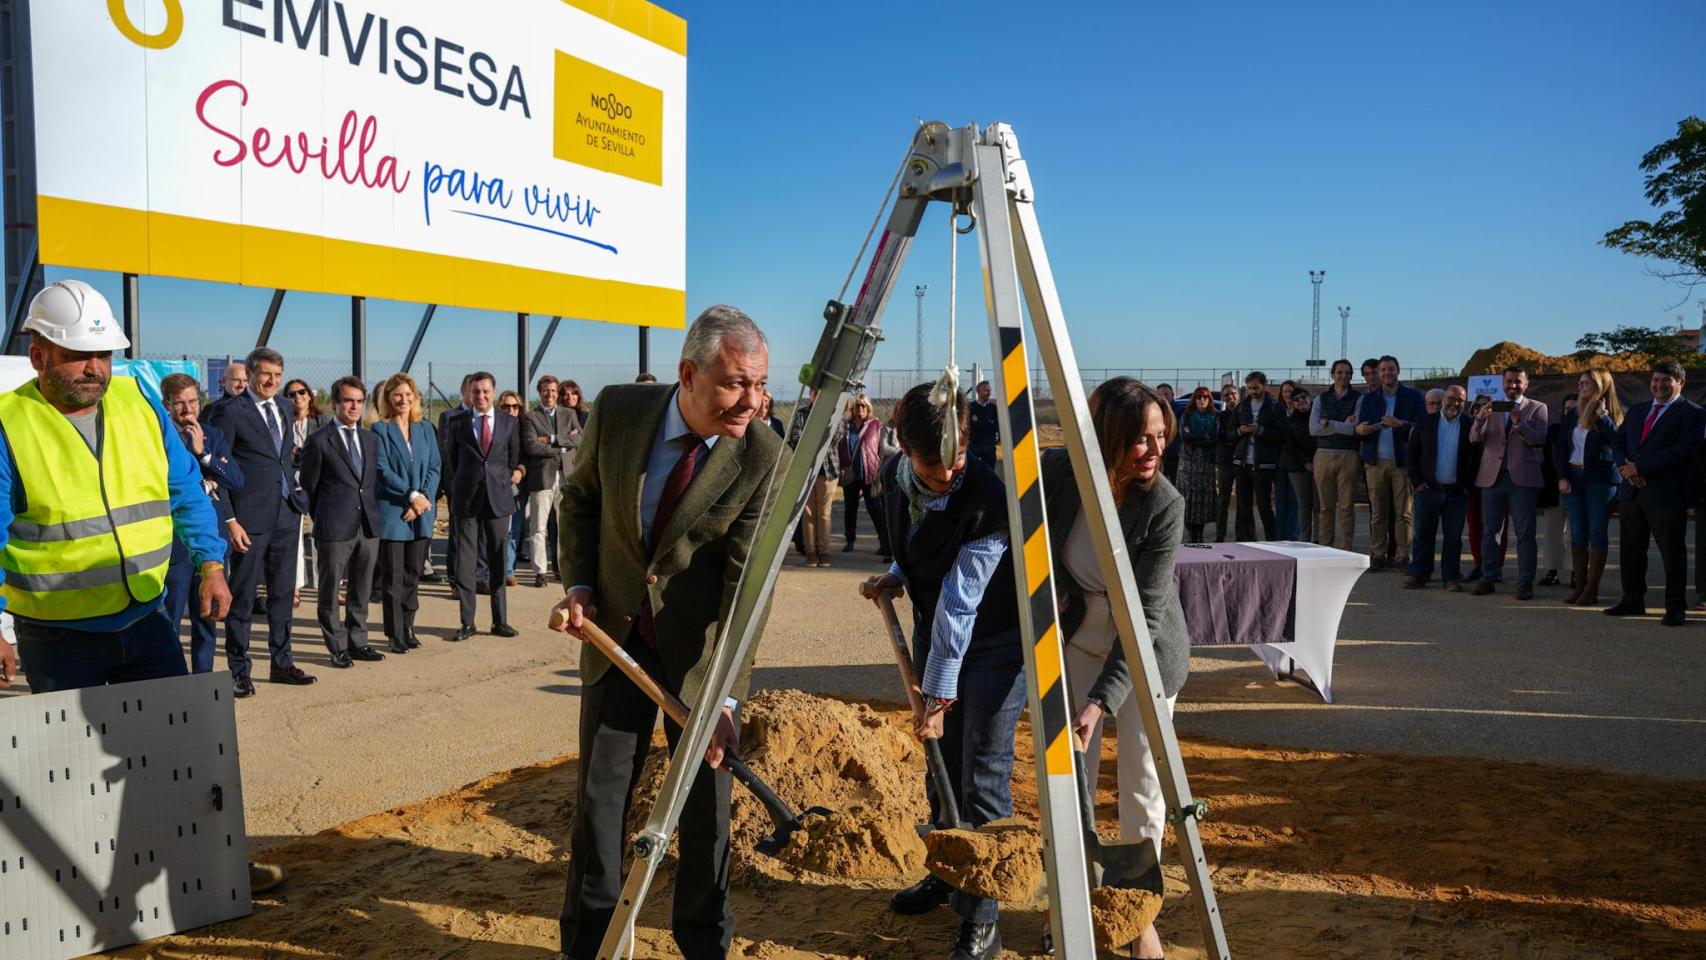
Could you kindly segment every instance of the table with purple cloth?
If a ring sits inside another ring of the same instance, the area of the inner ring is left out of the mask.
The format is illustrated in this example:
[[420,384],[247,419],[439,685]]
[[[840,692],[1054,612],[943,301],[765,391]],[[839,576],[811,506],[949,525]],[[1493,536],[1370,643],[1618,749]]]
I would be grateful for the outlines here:
[[1180,549],[1174,573],[1192,646],[1249,645],[1277,677],[1295,678],[1300,666],[1326,702],[1332,702],[1332,666],[1338,626],[1352,586],[1369,564],[1366,556],[1308,543],[1288,542],[1185,544]]

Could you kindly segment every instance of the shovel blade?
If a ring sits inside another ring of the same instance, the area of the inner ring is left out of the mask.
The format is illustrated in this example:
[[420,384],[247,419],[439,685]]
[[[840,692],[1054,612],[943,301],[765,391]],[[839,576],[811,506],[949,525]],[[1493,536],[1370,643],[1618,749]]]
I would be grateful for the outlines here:
[[1155,885],[1149,876],[1158,872],[1158,857],[1153,841],[1147,837],[1135,840],[1112,842],[1097,840],[1091,845],[1091,855],[1100,869],[1102,886],[1129,888],[1146,888]]
[[762,838],[752,848],[763,856],[778,857],[780,853],[789,843],[792,835],[803,827],[803,819],[810,816],[830,816],[833,811],[821,806],[814,806],[804,811],[791,821],[784,823],[773,820],[774,828],[772,833]]

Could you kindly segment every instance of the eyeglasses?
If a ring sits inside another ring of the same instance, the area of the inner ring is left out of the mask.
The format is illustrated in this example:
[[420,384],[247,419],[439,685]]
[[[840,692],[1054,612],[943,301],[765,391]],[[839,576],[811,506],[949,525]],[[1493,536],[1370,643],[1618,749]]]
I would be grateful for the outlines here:
[[500,405],[500,409],[509,410],[518,410],[522,409],[520,404],[511,403]]
[[294,390],[288,391],[285,394],[287,398],[305,397],[309,395],[309,391],[305,389],[298,389]]

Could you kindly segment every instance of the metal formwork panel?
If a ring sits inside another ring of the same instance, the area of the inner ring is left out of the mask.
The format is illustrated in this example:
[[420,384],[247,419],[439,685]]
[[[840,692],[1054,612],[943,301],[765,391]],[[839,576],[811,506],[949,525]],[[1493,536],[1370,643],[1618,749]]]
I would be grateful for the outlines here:
[[228,673],[196,675],[0,700],[0,957],[45,960],[70,958],[249,914],[251,906],[235,718]]

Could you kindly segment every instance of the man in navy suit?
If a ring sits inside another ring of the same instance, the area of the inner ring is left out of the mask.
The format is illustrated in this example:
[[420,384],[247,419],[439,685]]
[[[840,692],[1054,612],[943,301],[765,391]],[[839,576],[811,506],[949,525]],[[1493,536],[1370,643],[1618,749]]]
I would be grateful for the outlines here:
[[1426,414],[1409,433],[1406,466],[1414,501],[1414,527],[1409,568],[1403,584],[1406,589],[1421,589],[1431,579],[1435,563],[1433,548],[1436,528],[1444,530],[1439,566],[1444,588],[1457,593],[1462,590],[1461,550],[1462,534],[1477,465],[1470,442],[1471,422],[1463,415],[1468,393],[1461,385],[1452,385],[1443,392],[1439,411]]
[[253,601],[260,583],[266,586],[271,682],[305,686],[316,679],[295,666],[291,655],[290,627],[294,603],[296,558],[300,545],[301,516],[306,510],[306,499],[296,482],[292,464],[288,408],[277,398],[283,379],[283,356],[270,348],[258,347],[245,359],[250,378],[248,391],[225,400],[214,408],[208,421],[229,438],[233,457],[246,478],[242,489],[230,491],[235,523],[230,525],[233,551],[229,574],[234,599],[225,622],[226,651],[238,698],[255,695],[249,652]]
[[[161,394],[169,415],[184,444],[200,465],[203,485],[212,503],[229,552],[231,533],[229,524],[233,520],[228,491],[242,489],[243,473],[230,456],[229,444],[219,429],[199,423],[200,405],[199,386],[195,378],[185,374],[171,374],[161,381]],[[190,612],[189,598],[200,593],[200,576],[191,563],[188,549],[181,539],[174,538],[172,556],[166,582],[166,596],[163,611],[177,635],[186,612]],[[191,614],[191,670],[195,673],[211,673],[216,640],[215,621],[196,612]]]
[[1604,611],[1608,616],[1644,615],[1649,541],[1656,540],[1665,571],[1665,626],[1679,626],[1685,623],[1687,573],[1686,526],[1694,456],[1702,440],[1701,408],[1681,396],[1686,374],[1678,363],[1663,360],[1652,366],[1650,384],[1652,399],[1635,405],[1628,413],[1614,441],[1613,455],[1621,480],[1618,486],[1622,596],[1618,603]]
[[1365,394],[1359,403],[1355,434],[1362,439],[1360,453],[1370,500],[1370,526],[1371,572],[1388,569],[1389,559],[1409,556],[1411,544],[1412,494],[1406,463],[1410,430],[1426,413],[1423,393],[1399,382],[1401,367],[1396,357],[1386,355],[1376,362],[1377,387]]
[[460,627],[453,640],[466,640],[474,634],[476,549],[484,535],[494,635],[513,637],[518,632],[507,623],[507,597],[503,577],[510,519],[516,509],[516,486],[522,478],[521,435],[518,418],[494,408],[495,378],[488,372],[475,373],[468,387],[469,409],[445,419],[442,439],[445,482],[448,489],[455,557],[453,581],[460,608]]
[[[379,546],[380,517],[375,492],[377,484],[377,437],[360,426],[366,395],[365,385],[353,375],[336,380],[329,389],[334,406],[334,422],[305,439],[299,480],[309,500],[316,550],[317,616],[334,668],[350,668],[355,660],[375,662],[386,658],[367,643],[367,619]],[[341,621],[338,614],[339,584],[347,578],[345,609]]]

